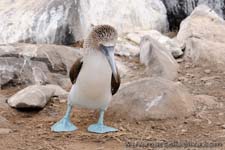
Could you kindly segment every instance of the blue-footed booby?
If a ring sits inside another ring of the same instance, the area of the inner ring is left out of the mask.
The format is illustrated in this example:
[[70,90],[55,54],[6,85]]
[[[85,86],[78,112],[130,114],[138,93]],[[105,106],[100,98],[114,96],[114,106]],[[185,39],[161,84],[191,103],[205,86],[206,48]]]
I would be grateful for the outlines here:
[[119,88],[120,84],[120,78],[114,57],[114,49],[118,36],[117,32],[112,26],[106,25],[99,25],[94,27],[86,39],[84,43],[84,49],[85,53],[83,57],[74,63],[70,70],[70,78],[73,85],[71,89],[68,97],[67,110],[65,116],[51,127],[51,130],[55,132],[72,131],[76,130],[78,128],[70,122],[70,114],[72,109],[74,105],[81,107],[94,109],[98,109],[100,110],[98,122],[89,126],[88,129],[89,132],[100,133],[104,133],[116,131],[118,130],[114,128],[104,125],[104,113],[108,106],[111,100],[112,96],[116,93]]

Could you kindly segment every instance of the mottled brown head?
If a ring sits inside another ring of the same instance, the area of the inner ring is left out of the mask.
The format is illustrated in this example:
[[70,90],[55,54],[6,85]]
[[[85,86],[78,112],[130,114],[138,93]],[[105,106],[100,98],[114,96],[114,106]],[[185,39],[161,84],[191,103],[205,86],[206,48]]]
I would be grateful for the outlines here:
[[114,50],[115,46],[118,36],[117,32],[112,26],[108,25],[99,25],[94,27],[86,40],[84,44],[84,48],[86,48],[89,52],[92,51],[100,51],[106,58],[111,68],[113,75],[115,78],[116,82],[119,82],[118,74],[114,57]]
[[92,48],[99,49],[100,45],[109,46],[115,46],[116,40],[117,42],[118,34],[116,30],[116,29],[109,25],[98,25],[94,27],[93,28],[86,40],[85,39],[84,46],[86,48]]

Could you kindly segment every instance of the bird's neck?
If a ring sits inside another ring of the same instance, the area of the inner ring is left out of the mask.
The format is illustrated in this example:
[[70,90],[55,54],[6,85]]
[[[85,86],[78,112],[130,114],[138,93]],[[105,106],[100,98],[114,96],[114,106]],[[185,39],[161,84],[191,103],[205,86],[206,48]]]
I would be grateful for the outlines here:
[[95,48],[85,48],[84,51],[84,57],[88,56],[97,55],[102,55],[103,54],[99,49]]

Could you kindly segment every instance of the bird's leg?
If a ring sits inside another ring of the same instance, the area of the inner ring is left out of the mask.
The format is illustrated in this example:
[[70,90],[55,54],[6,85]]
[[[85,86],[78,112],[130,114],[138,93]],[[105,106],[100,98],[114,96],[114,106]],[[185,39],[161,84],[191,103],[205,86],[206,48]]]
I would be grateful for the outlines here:
[[118,129],[107,126],[104,125],[104,110],[100,110],[99,119],[97,123],[95,124],[93,124],[88,127],[88,131],[91,132],[98,133],[102,133],[113,132],[118,131]]
[[77,129],[77,127],[71,123],[70,119],[70,115],[72,108],[73,107],[69,104],[68,104],[66,113],[65,115],[61,120],[56,123],[51,127],[51,131],[58,132],[69,131],[73,131]]

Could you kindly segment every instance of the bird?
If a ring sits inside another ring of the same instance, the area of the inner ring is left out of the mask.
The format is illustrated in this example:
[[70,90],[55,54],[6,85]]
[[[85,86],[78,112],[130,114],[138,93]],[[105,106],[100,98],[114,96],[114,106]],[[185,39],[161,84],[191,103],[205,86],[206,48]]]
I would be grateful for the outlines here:
[[94,133],[105,133],[118,131],[118,129],[108,126],[104,124],[104,114],[111,100],[113,95],[116,94],[120,86],[121,79],[116,64],[114,55],[115,47],[118,38],[118,34],[116,29],[109,25],[96,25],[91,31],[88,35],[84,42],[84,53],[83,57],[77,60],[72,66],[69,72],[70,79],[73,85],[70,90],[68,97],[67,106],[67,110],[63,118],[57,122],[51,127],[51,131],[56,132],[67,132],[74,131],[78,129],[70,120],[70,115],[74,105],[82,108],[99,109],[99,117],[97,123],[90,125],[87,130]]

